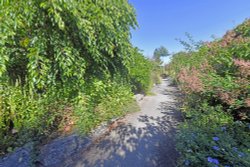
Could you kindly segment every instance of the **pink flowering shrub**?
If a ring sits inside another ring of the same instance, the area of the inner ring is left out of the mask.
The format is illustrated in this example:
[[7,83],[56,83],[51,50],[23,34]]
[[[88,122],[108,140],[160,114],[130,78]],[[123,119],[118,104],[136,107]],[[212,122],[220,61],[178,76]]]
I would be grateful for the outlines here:
[[250,21],[249,19],[235,29],[227,32],[223,38],[212,42],[206,42],[196,51],[184,53],[182,52],[174,55],[171,62],[168,66],[169,75],[175,79],[186,96],[182,108],[183,114],[186,119],[181,125],[177,137],[177,148],[180,153],[179,163],[178,166],[188,166],[192,167],[201,166],[221,166],[225,167],[234,166],[250,166],[250,140],[249,136],[250,124]]
[[218,95],[219,98],[224,102],[230,105],[233,105],[235,103],[235,99],[233,98],[231,93],[223,92],[219,92]]
[[[250,111],[250,94],[249,96],[250,88],[250,21],[248,20],[233,30],[227,32],[222,39],[216,40],[212,42],[206,42],[201,46],[199,50],[191,52],[182,52],[175,55],[172,59],[172,61],[168,66],[169,75],[173,77],[180,85],[181,89],[188,95],[196,95],[200,99],[205,99],[211,103],[211,105],[216,105],[220,104],[224,106],[225,111],[229,111],[234,115],[236,119],[243,118],[238,115],[249,115],[245,112]],[[243,119],[250,121],[250,117],[247,116]]]
[[234,59],[233,61],[235,66],[236,66],[238,67],[240,76],[246,78],[250,76],[250,61],[248,61],[240,59]]
[[189,71],[187,69],[183,68],[180,72],[178,76],[178,80],[182,83],[183,91],[184,89],[186,93],[190,93],[194,92],[198,93],[203,91],[203,84],[200,78],[201,75],[197,69],[193,68]]
[[250,98],[246,98],[248,99],[245,99],[245,103],[247,107],[250,107]]

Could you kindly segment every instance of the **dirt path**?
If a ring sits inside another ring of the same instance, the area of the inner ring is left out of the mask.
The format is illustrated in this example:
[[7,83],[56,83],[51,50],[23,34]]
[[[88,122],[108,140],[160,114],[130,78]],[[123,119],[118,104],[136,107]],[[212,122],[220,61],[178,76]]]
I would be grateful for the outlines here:
[[127,115],[123,120],[124,124],[114,129],[107,135],[93,144],[83,151],[75,156],[67,159],[62,166],[75,167],[149,167],[160,167],[162,166],[171,167],[175,166],[176,160],[178,154],[175,149],[175,143],[174,139],[175,129],[181,116],[176,107],[177,103],[176,96],[178,93],[176,87],[172,86],[170,79],[165,79],[161,84],[154,87],[152,91],[156,95],[145,97],[140,103],[141,111]]

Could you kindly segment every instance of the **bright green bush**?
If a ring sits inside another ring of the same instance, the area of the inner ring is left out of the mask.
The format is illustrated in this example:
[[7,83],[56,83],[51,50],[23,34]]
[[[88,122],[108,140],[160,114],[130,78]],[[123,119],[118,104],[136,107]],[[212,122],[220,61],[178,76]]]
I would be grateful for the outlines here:
[[[15,147],[22,145],[30,140],[37,140],[41,137],[47,137],[53,132],[62,131],[64,126],[69,127],[77,122],[80,128],[86,132],[101,122],[135,109],[128,107],[129,103],[133,103],[131,87],[135,90],[146,92],[150,87],[150,62],[142,56],[137,49],[133,47],[130,41],[130,29],[137,26],[135,10],[126,0],[115,1],[111,0],[100,1],[88,0],[79,1],[75,0],[68,1],[56,0],[51,1],[43,0],[11,0],[1,1],[0,10],[0,125],[0,154],[6,153]],[[18,85],[15,84],[18,79]]]
[[[50,134],[54,130],[58,127],[60,122],[56,120],[63,115],[63,108],[67,106],[67,102],[62,99],[59,100],[52,91],[56,91],[56,89],[49,91],[45,94],[39,95],[30,90],[25,87],[23,87],[17,82],[15,85],[11,86],[7,83],[0,87],[0,145],[1,145],[0,154],[2,154],[7,151],[12,151],[16,147],[24,144],[28,142]],[[59,96],[59,93],[56,94]]]
[[134,112],[138,110],[138,108],[133,97],[130,86],[118,84],[114,82],[106,81],[97,81],[96,79],[88,89],[89,93],[85,95],[84,94],[78,97],[78,102],[75,109],[75,113],[76,119],[78,123],[77,124],[80,130],[85,133],[102,122],[121,116],[129,112],[134,111]]
[[147,59],[136,49],[135,48],[132,59],[133,59],[129,65],[129,71],[130,81],[132,86],[133,92],[138,93],[147,93],[149,92],[152,85],[152,79],[151,77],[153,66],[152,62]]

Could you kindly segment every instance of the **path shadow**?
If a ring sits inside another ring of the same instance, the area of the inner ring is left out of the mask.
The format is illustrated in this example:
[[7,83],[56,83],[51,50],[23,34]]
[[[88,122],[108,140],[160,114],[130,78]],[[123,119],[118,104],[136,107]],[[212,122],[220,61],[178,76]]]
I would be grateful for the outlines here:
[[[178,109],[178,105],[176,101],[168,101],[160,103],[158,110],[165,116],[151,116],[143,115],[138,118],[138,122],[145,125],[139,128],[138,128],[130,124],[123,125],[118,127],[102,139],[96,143],[94,143],[84,150],[73,157],[71,157],[66,160],[59,166],[68,167],[172,167],[176,166],[176,161],[179,155],[175,148],[175,141],[176,127],[182,119],[181,114]],[[167,94],[173,96],[178,96],[175,91],[179,91],[176,89],[169,88],[162,90],[162,94]]]

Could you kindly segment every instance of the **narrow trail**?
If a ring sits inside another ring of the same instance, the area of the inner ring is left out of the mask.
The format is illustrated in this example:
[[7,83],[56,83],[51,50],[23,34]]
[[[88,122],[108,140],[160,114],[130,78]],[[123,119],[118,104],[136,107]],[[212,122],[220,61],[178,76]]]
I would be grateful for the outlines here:
[[69,157],[61,166],[74,167],[162,167],[173,167],[176,165],[176,161],[178,154],[175,148],[175,141],[174,136],[176,131],[176,127],[181,119],[181,115],[177,108],[177,99],[178,91],[176,87],[171,85],[170,79],[164,79],[162,83],[154,87],[152,91],[155,95],[151,96],[147,96],[139,103],[141,111],[127,115],[123,120],[124,124],[114,129],[99,141],[92,144],[87,148],[73,157]]

